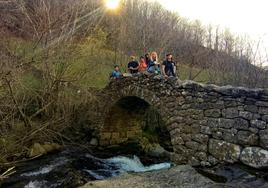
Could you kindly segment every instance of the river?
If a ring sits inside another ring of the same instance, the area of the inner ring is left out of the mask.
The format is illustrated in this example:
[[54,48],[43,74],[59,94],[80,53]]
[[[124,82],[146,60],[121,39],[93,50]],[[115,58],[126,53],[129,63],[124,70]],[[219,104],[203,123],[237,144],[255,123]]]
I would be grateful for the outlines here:
[[68,149],[56,154],[46,156],[27,162],[21,164],[16,168],[17,172],[3,183],[1,187],[10,188],[60,188],[75,187],[86,183],[92,180],[100,180],[119,175],[126,172],[144,172],[170,168],[172,165],[168,161],[164,163],[143,165],[139,157],[132,155],[119,156],[106,158],[107,156],[103,158],[94,156],[91,154],[84,151],[73,149]]
[[[149,157],[140,155],[139,157],[132,154],[118,154],[114,157],[112,152],[94,152],[94,157],[91,153],[84,150],[73,148],[68,148],[61,152],[44,156],[31,161],[26,162],[19,164],[16,168],[16,173],[2,183],[1,187],[6,188],[66,188],[77,187],[85,184],[90,181],[107,179],[128,172],[136,172],[138,173],[172,168],[173,164],[168,161],[159,160],[158,158],[153,159]],[[232,165],[226,165],[210,169],[197,168],[196,170],[201,174],[211,179],[216,182],[234,184],[241,182],[245,183],[251,187],[268,187],[268,171],[264,170],[260,171],[249,169],[239,164]]]

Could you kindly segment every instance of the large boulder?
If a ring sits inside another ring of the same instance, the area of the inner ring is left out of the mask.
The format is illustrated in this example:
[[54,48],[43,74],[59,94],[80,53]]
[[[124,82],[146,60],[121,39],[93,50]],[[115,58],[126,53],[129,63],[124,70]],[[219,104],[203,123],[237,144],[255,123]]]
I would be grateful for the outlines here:
[[267,168],[268,166],[268,151],[258,147],[246,147],[242,152],[240,158],[241,162],[251,167],[260,169],[261,168]]
[[232,144],[221,140],[211,139],[210,138],[209,145],[209,153],[215,157],[217,159],[221,161],[225,161],[231,163],[237,162],[239,159],[241,151],[241,149],[239,145]]
[[182,187],[189,188],[194,187],[205,188],[209,188],[215,187],[216,184],[211,180],[205,177],[198,173],[195,169],[190,166],[177,166],[173,168],[168,170],[166,170],[149,172],[137,174],[125,174],[121,176],[105,180],[97,181],[93,181],[81,187],[82,188],[140,188],[173,188],[178,187],[178,188]]

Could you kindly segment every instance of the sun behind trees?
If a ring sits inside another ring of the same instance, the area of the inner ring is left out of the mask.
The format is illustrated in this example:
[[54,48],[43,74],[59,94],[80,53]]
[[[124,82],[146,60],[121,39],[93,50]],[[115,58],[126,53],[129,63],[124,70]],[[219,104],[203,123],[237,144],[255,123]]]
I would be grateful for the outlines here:
[[121,0],[105,0],[106,7],[109,9],[115,9],[119,7]]
[[[142,0],[126,0],[121,2],[120,10],[115,14],[111,14],[100,0],[56,0],[17,0],[13,1],[0,1],[0,32],[1,36],[0,47],[1,68],[0,73],[0,139],[0,160],[5,162],[19,159],[26,156],[29,149],[34,142],[41,142],[48,141],[55,142],[72,141],[74,132],[82,127],[72,127],[78,117],[94,99],[93,90],[88,88],[102,88],[109,82],[109,75],[115,64],[125,68],[130,54],[144,54],[151,51],[158,51],[161,61],[168,52],[174,54],[180,64],[178,70],[181,79],[189,79],[205,83],[212,83],[220,85],[230,84],[238,86],[257,87],[267,87],[268,81],[267,71],[255,66],[255,58],[251,42],[218,28],[206,27],[197,21],[190,21],[166,10],[158,4]],[[112,8],[117,8],[117,1],[113,0],[107,7]],[[83,127],[88,122],[80,122]]]

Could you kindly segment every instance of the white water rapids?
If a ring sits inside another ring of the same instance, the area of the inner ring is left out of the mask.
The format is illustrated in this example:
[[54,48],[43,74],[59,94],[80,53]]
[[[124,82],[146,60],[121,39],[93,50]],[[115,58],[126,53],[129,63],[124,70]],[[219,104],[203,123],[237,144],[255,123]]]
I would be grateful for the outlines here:
[[[131,172],[144,172],[153,171],[172,168],[171,167],[171,163],[164,163],[156,164],[148,166],[144,166],[140,160],[137,156],[133,156],[133,158],[131,158],[120,156],[107,159],[100,159],[90,155],[86,155],[87,158],[95,159],[100,161],[104,163],[107,168],[99,169],[95,170],[85,169],[83,171],[89,174],[98,180],[106,179],[107,178],[117,176],[124,173]],[[50,173],[54,169],[60,166],[65,164],[67,161],[66,159],[61,159],[60,161],[58,160],[52,161],[51,164],[45,166],[40,168],[39,170],[33,172],[21,174],[21,176],[33,176],[44,175],[42,174]],[[24,188],[42,188],[47,187],[47,181],[40,181],[34,180],[36,181],[30,181],[26,186],[25,184]],[[115,169],[110,169],[109,166],[115,166],[117,167],[116,171]],[[106,171],[110,173],[109,177],[104,175]],[[56,187],[59,185],[51,185],[51,183],[49,187]]]
[[126,157],[115,157],[107,160],[107,161],[115,164],[119,166],[122,173],[123,172],[142,172],[153,171],[158,170],[167,169],[171,167],[171,164],[169,163],[164,163],[156,164],[149,166],[145,166],[141,163],[140,159],[136,156],[134,156],[133,159]]

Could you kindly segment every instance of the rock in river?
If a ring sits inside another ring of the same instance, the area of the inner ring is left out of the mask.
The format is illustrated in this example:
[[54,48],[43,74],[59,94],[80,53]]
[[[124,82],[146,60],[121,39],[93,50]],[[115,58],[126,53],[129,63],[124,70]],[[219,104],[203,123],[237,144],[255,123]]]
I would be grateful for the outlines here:
[[[241,181],[242,182],[237,182],[217,183],[203,176],[196,171],[193,167],[187,165],[185,166],[177,166],[172,168],[168,170],[155,171],[143,173],[135,174],[127,174],[109,179],[97,181],[92,181],[79,188],[252,188],[252,185],[247,182]],[[257,187],[266,188],[267,186],[266,182]]]

